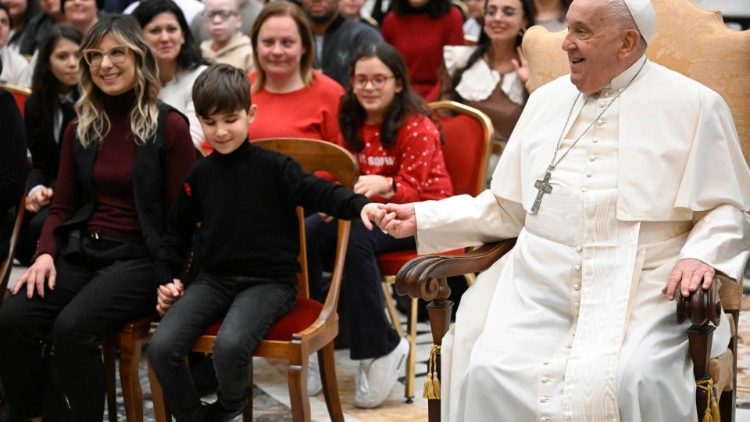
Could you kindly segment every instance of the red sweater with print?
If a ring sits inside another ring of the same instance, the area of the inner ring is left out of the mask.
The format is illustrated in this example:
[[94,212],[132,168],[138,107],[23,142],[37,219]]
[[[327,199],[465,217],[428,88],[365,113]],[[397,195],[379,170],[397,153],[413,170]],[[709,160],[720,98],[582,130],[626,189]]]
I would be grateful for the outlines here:
[[460,12],[453,6],[449,12],[437,18],[433,18],[426,14],[412,14],[398,15],[394,12],[389,12],[383,22],[381,32],[385,41],[394,46],[404,58],[412,85],[419,95],[429,102],[437,99],[440,91],[438,75],[438,71],[443,61],[443,45],[464,45],[463,20]]
[[[299,90],[284,94],[272,93],[264,89],[251,93],[251,102],[258,107],[254,121],[249,125],[249,138],[253,140],[265,138],[289,137],[317,139],[335,142],[339,139],[338,112],[339,100],[344,93],[343,89],[336,81],[317,71],[314,71],[314,78],[311,84]],[[248,76],[252,85],[255,81],[256,73],[252,71]]]
[[379,202],[406,203],[410,202],[441,199],[452,195],[452,184],[445,163],[441,147],[439,131],[433,122],[423,115],[410,115],[397,133],[396,141],[391,147],[383,148],[380,139],[380,125],[365,124],[360,132],[364,145],[363,151],[355,151],[345,145],[356,157],[362,175],[379,175],[393,178],[396,188],[394,195],[387,199],[376,196],[369,199]]

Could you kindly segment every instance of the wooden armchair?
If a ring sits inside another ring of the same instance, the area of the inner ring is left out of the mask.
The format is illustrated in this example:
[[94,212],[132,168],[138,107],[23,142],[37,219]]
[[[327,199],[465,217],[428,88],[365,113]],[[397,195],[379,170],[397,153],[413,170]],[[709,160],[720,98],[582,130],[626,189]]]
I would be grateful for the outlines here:
[[[702,10],[691,1],[679,0],[651,0],[657,12],[656,34],[648,49],[648,58],[697,80],[720,93],[729,104],[736,124],[746,160],[750,151],[750,104],[747,100],[750,90],[750,31],[732,32],[725,27],[719,13]],[[742,292],[742,281],[720,276],[723,280],[720,289],[715,286],[707,292],[699,292],[685,301],[677,300],[677,318],[691,318],[693,325],[688,331],[691,355],[694,363],[696,379],[700,386],[696,392],[699,417],[702,417],[707,403],[707,390],[713,388],[720,396],[721,421],[734,421],[736,369],[736,327]],[[450,291],[446,281],[447,277],[466,273],[483,271],[513,247],[514,239],[484,246],[460,257],[444,256],[424,256],[411,261],[401,269],[397,276],[396,285],[398,293],[429,301],[428,310],[434,343],[439,346],[449,327],[452,304],[448,299]],[[569,72],[567,56],[560,48],[566,31],[551,33],[540,27],[533,27],[525,35],[523,45],[532,72],[527,86],[531,91],[552,80]],[[716,359],[709,359],[711,336],[717,322],[720,305],[724,308],[731,324],[732,340],[726,353]],[[430,399],[429,404],[429,421],[440,421],[440,399]],[[438,353],[436,370],[440,368]]]
[[[485,187],[485,177],[491,149],[491,140],[493,129],[490,119],[481,111],[454,101],[441,101],[428,104],[440,124],[444,139],[442,150],[453,187],[454,195],[468,194],[474,196],[479,194]],[[410,260],[418,256],[415,249],[381,253],[377,256],[378,266],[383,277],[384,298],[389,316],[397,332],[403,337],[400,321],[397,315],[395,303],[391,295],[391,286],[395,281],[395,276],[399,269]],[[412,403],[414,395],[416,352],[417,299],[413,298],[410,302],[406,337],[410,345],[405,372],[405,397],[407,403]],[[473,282],[473,273],[465,273],[469,285]],[[450,253],[455,255],[460,254],[464,251],[459,249]]]
[[[338,220],[338,235],[331,284],[324,304],[309,298],[304,217],[302,209],[298,208],[300,235],[300,254],[299,259],[302,270],[298,275],[299,290],[296,304],[292,310],[274,325],[254,352],[253,356],[288,360],[288,384],[293,420],[309,422],[312,418],[307,390],[308,357],[312,353],[317,351],[324,395],[331,420],[343,422],[344,418],[336,382],[333,341],[338,333],[338,318],[337,309],[351,221]],[[325,141],[285,138],[256,140],[252,144],[283,153],[294,158],[309,172],[321,170],[331,174],[337,181],[351,189],[360,171],[353,156],[343,148]],[[171,419],[158,382],[149,365],[149,373],[155,414],[157,422],[164,422]],[[220,321],[207,330],[195,343],[193,351],[211,353]],[[243,421],[252,421],[252,399],[244,410]]]
[[[5,297],[10,275],[13,265],[13,260],[25,212],[25,203],[28,186],[28,181],[23,190],[17,208],[16,206],[12,230],[10,234],[9,244],[7,256],[0,262],[0,304]],[[31,170],[32,166],[32,158],[30,152],[27,151],[27,172]]]

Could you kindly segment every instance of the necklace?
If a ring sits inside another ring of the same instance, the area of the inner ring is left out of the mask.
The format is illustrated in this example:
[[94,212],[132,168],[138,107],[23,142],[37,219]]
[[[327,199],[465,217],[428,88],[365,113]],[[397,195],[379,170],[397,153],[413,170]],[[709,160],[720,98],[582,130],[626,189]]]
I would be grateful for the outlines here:
[[[630,85],[639,74],[648,60],[644,60],[637,72],[628,82],[624,88],[618,91],[616,95],[575,139],[558,160],[557,155],[560,148],[560,145],[569,123],[576,104],[582,93],[578,92],[570,109],[557,142],[553,156],[543,178],[535,181],[534,186],[538,191],[535,199],[530,211],[531,216],[536,214],[539,208],[544,194],[550,194],[552,191],[552,186],[549,182],[551,177],[551,173],[576,145],[588,131],[603,115],[608,109]],[[584,100],[584,107],[587,100]]]

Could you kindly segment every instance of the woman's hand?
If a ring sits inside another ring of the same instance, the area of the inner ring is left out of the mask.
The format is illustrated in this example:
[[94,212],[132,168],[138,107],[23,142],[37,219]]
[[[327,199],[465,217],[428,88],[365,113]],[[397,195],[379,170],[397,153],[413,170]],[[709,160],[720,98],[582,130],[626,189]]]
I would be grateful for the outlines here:
[[15,295],[26,285],[26,295],[30,300],[33,296],[35,290],[40,297],[44,298],[45,286],[45,279],[50,290],[54,290],[56,279],[56,270],[54,264],[54,258],[49,254],[43,254],[38,256],[34,262],[16,281],[12,288],[11,293]]
[[377,175],[361,175],[358,179],[354,186],[353,192],[367,196],[368,198],[377,195],[386,198],[393,196],[392,186],[393,187],[393,178]]
[[54,193],[52,188],[42,186],[41,188],[33,190],[27,197],[26,200],[25,209],[30,212],[37,213],[45,206],[49,204]]
[[157,290],[157,304],[156,309],[159,315],[163,316],[167,311],[184,293],[184,289],[183,285],[179,279],[173,279],[173,282],[160,286]]
[[517,47],[518,59],[512,59],[511,64],[512,64],[517,75],[524,85],[526,84],[529,78],[529,66],[527,61],[520,46]]

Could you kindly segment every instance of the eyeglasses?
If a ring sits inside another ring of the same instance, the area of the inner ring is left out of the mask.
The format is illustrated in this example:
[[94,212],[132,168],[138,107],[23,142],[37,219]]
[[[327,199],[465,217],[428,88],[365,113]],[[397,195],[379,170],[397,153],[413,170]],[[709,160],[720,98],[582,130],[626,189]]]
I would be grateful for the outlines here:
[[369,82],[374,89],[380,89],[384,87],[386,83],[389,79],[395,78],[395,75],[386,76],[388,75],[375,75],[370,78],[364,75],[353,75],[351,82],[353,87],[357,89],[365,89]]
[[[512,7],[508,6],[502,7],[503,8],[498,8],[494,6],[491,6],[486,9],[485,14],[486,17],[503,17],[510,18],[516,16],[518,12],[518,10]],[[501,14],[498,16],[498,12]]]
[[213,21],[217,16],[222,21],[229,19],[231,17],[239,15],[237,11],[227,10],[218,10],[214,11],[209,11],[211,12],[206,11],[203,15],[206,20]]
[[120,64],[124,62],[128,54],[128,47],[122,46],[118,46],[105,51],[94,49],[87,49],[83,51],[83,58],[90,67],[100,67],[104,57],[107,56],[112,64]]

